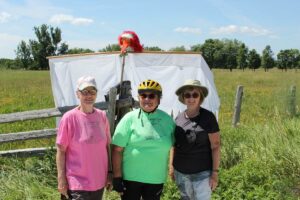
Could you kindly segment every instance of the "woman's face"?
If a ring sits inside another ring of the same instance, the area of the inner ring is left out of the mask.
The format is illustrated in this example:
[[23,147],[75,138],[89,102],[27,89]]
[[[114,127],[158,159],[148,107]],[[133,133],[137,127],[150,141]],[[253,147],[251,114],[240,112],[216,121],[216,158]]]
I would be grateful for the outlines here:
[[97,90],[93,87],[88,87],[80,91],[77,91],[77,96],[80,101],[81,105],[93,105],[95,102],[97,95]]
[[183,95],[184,104],[188,106],[186,107],[189,109],[199,109],[199,107],[202,102],[200,92],[198,89],[193,88],[189,90],[185,90],[182,95]]
[[139,98],[140,107],[146,112],[151,112],[157,107],[159,103],[159,99],[158,95],[151,92],[144,92],[140,94],[139,94],[138,98]]

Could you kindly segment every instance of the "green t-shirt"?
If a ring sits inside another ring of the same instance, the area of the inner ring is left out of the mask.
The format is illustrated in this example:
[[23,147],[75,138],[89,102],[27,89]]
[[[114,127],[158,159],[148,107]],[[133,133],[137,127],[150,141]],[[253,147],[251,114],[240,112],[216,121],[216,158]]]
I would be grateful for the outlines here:
[[125,115],[121,120],[117,126],[113,138],[112,143],[117,146],[124,147],[122,167],[124,180],[136,181],[145,183],[158,184],[166,182],[168,164],[169,152],[174,140],[174,134],[175,124],[173,119],[166,113],[158,109],[152,113],[143,112],[140,108]]

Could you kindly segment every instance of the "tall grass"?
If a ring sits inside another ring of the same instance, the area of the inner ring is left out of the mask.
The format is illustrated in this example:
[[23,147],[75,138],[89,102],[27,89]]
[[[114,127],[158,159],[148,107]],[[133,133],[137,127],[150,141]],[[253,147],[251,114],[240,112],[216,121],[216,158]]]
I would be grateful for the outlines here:
[[[0,70],[0,114],[2,114],[32,110],[54,107],[54,103],[51,88],[50,76],[48,71],[22,71],[4,70]],[[41,119],[15,123],[11,124],[0,124],[0,133],[8,133],[43,129],[54,128],[55,126],[55,121],[54,117],[49,119]],[[3,144],[0,146],[0,150],[4,150],[13,149],[34,147],[53,146],[53,139],[44,139],[42,140],[32,141],[28,141],[16,142],[7,144]]]
[[299,145],[300,139],[300,119],[284,119],[278,115],[268,122],[263,125],[242,126],[236,129],[228,128],[222,138],[222,165],[221,182],[216,195],[217,199],[296,199],[296,195],[293,191],[297,186],[300,179],[300,149]]
[[[291,85],[295,85],[300,91],[300,82],[299,73],[294,71],[282,72],[278,70],[273,70],[266,72],[259,70],[255,72],[249,71],[237,71],[231,72],[224,70],[213,70],[216,85],[221,102],[219,117],[222,139],[222,154],[219,186],[213,195],[213,199],[279,199],[298,199],[300,187],[300,130],[299,107],[297,109],[298,117],[291,119],[286,112],[288,93]],[[0,158],[0,198],[5,200],[12,199],[59,199],[56,189],[56,171],[54,159],[54,152],[50,151],[45,157],[21,159],[11,158]],[[0,72],[0,114],[53,107],[54,106],[50,82],[49,72],[8,71],[4,70]],[[0,125],[0,133],[7,133],[47,128],[53,128],[55,124],[53,119],[31,121]],[[244,92],[240,124],[237,128],[232,128],[231,124],[235,94],[238,85],[244,85]],[[54,146],[54,139],[45,139],[11,143],[0,146],[0,150],[31,147]],[[179,199],[179,194],[175,184],[168,180],[163,195],[162,200],[174,200]],[[106,193],[106,199],[119,199],[117,193]],[[299,94],[295,104],[300,105]]]
[[[249,70],[243,71],[245,72],[239,70],[232,72],[225,70],[213,70],[215,79],[215,82],[221,102],[219,120],[221,125],[226,125],[231,123],[236,90],[238,85],[244,85],[244,93],[242,103],[241,124],[263,124],[269,121],[275,116],[277,111],[281,114],[285,115],[287,106],[289,90],[292,85],[295,85],[299,94],[300,88],[300,72],[296,72],[292,70],[287,72],[283,72],[279,70],[273,69],[268,72],[264,72],[262,69],[254,72]],[[300,95],[298,95],[296,101],[298,112],[299,114]]]

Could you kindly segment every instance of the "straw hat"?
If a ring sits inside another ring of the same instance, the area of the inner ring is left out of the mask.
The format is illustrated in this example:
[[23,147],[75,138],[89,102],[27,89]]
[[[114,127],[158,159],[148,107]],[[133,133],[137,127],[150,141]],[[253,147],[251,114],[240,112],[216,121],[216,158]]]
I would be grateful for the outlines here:
[[208,89],[206,87],[202,86],[199,80],[186,80],[183,85],[176,90],[176,92],[175,92],[178,97],[179,101],[183,103],[184,103],[183,96],[182,94],[185,90],[186,89],[190,87],[196,88],[200,90],[202,94],[203,97],[205,98],[208,94]]

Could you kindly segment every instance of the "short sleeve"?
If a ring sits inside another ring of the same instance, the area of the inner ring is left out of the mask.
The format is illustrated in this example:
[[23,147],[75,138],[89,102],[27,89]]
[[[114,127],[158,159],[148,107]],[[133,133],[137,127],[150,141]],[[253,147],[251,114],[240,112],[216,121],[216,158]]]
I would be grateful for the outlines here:
[[114,133],[112,140],[112,144],[122,147],[123,147],[127,146],[131,133],[130,129],[131,123],[130,116],[132,116],[131,113],[127,113],[120,121],[117,126]]
[[69,138],[70,132],[69,134],[70,130],[69,118],[65,116],[64,115],[60,121],[59,126],[57,133],[56,142],[57,145],[61,145],[66,148],[68,147],[70,139]]
[[215,133],[220,131],[218,123],[214,114],[210,112],[209,119],[209,128],[208,133]]

